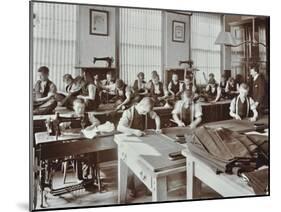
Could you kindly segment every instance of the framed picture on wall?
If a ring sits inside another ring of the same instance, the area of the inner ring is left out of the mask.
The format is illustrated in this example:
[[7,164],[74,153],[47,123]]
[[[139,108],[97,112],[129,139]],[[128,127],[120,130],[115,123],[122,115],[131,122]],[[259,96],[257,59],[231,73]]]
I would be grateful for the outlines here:
[[90,9],[90,34],[94,35],[107,36],[108,36],[109,32],[108,28],[108,21],[109,15],[108,11],[97,10],[95,9]]
[[173,21],[172,24],[172,41],[177,42],[185,42],[185,23],[183,22],[177,21]]

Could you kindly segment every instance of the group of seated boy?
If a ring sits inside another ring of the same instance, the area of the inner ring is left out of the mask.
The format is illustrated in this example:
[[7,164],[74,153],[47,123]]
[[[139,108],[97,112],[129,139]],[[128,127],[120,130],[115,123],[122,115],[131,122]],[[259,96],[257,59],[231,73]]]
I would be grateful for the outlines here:
[[[116,105],[116,110],[124,110],[117,126],[117,131],[130,135],[141,136],[145,135],[146,126],[144,125],[147,115],[155,121],[156,133],[161,133],[161,120],[158,114],[154,110],[154,106],[164,106],[166,103],[173,107],[171,120],[176,126],[183,127],[195,128],[202,122],[202,110],[200,98],[202,96],[199,92],[191,76],[186,76],[183,82],[180,82],[178,75],[174,73],[170,82],[165,86],[160,80],[158,73],[154,70],[150,80],[146,83],[144,73],[140,72],[137,77],[132,86],[126,85],[122,79],[114,80],[112,73],[108,72],[105,80],[99,81],[98,76],[91,77],[88,72],[83,72],[83,75],[73,78],[69,73],[63,76],[65,87],[65,91],[57,91],[55,84],[49,80],[49,69],[46,67],[40,67],[38,71],[40,75],[40,79],[35,85],[34,91],[35,93],[33,109],[34,114],[44,114],[52,112],[57,105],[65,106],[75,111],[73,116],[82,117],[83,122],[79,128],[90,130],[100,125],[100,121],[91,113],[86,111],[97,110],[100,104],[112,103]],[[229,115],[238,120],[247,119],[252,122],[258,119],[257,105],[253,98],[249,97],[249,86],[245,83],[237,84],[233,78],[226,79],[223,75],[220,83],[217,83],[213,74],[209,74],[209,78],[202,97],[212,98],[212,101],[217,101],[221,98],[232,98],[229,110]],[[82,175],[80,171],[79,179],[85,179]]]
[[[173,72],[171,80],[166,87],[161,81],[157,71],[152,71],[152,75],[150,80],[146,82],[143,71],[139,73],[132,86],[125,84],[123,80],[119,79],[115,80],[112,73],[108,72],[105,79],[100,81],[96,74],[93,78],[88,72],[84,71],[82,75],[74,78],[69,74],[63,75],[63,80],[66,88],[62,91],[58,91],[55,85],[49,78],[49,67],[41,66],[38,71],[41,79],[36,82],[34,90],[35,94],[33,109],[33,114],[44,114],[51,113],[58,106],[64,106],[75,111],[74,103],[83,104],[85,112],[98,110],[100,104],[114,103],[116,111],[120,110],[125,111],[122,116],[130,116],[137,115],[143,111],[136,109],[144,102],[147,107],[144,112],[150,114],[154,106],[163,106],[167,105],[174,108],[172,111],[172,121],[179,126],[185,126],[189,125],[192,128],[196,127],[202,120],[202,110],[199,98],[203,97],[215,102],[222,98],[232,98],[229,115],[237,119],[242,119],[253,115],[250,121],[255,121],[258,115],[255,102],[251,97],[248,97],[249,90],[249,86],[244,83],[239,84],[231,77],[227,80],[225,76],[221,77],[220,83],[217,83],[212,73],[209,74],[209,80],[206,79],[207,84],[203,92],[199,92],[194,79],[188,74],[181,83],[177,74]],[[131,108],[135,108],[136,112],[131,111],[131,115],[127,111],[134,110]],[[122,117],[119,123],[124,123]],[[150,117],[155,118],[156,114]],[[159,122],[156,126],[160,127]]]

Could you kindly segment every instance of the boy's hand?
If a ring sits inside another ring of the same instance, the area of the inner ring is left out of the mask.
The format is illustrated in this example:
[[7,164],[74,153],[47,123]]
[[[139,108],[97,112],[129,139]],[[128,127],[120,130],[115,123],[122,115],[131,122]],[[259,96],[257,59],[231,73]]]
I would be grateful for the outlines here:
[[136,130],[132,133],[135,135],[139,137],[143,136],[146,134],[142,131],[140,130]]
[[196,128],[196,124],[193,122],[188,126],[192,129],[195,129]]
[[181,127],[185,127],[185,125],[181,120],[179,123],[178,121],[178,126]]
[[236,121],[237,120],[241,120],[241,118],[237,113],[235,116]]
[[256,120],[256,118],[254,117],[252,117],[250,118],[249,119],[250,122],[255,122]]

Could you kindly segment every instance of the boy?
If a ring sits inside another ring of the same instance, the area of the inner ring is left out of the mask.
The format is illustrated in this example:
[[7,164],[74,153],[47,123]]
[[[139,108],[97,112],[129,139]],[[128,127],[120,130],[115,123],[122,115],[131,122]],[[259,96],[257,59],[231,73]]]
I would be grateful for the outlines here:
[[[81,121],[66,122],[60,123],[60,127],[63,131],[64,130],[68,128],[75,129],[80,129],[91,130],[100,125],[100,121],[93,115],[91,115],[85,112],[85,107],[86,109],[85,101],[82,99],[78,98],[74,100],[73,105],[74,113],[71,117],[81,117]],[[95,155],[93,154],[87,154],[81,159],[77,160],[77,174],[78,180],[92,179],[94,174],[94,165]],[[67,164],[64,164],[65,168],[66,168]],[[82,166],[84,167],[82,170]]]
[[239,87],[238,83],[236,83],[235,79],[232,77],[231,76],[227,82],[225,89],[225,91],[228,96],[228,97],[232,98],[236,96],[239,92]]
[[49,79],[49,71],[48,67],[44,66],[43,66],[38,69],[40,80],[37,81],[35,85],[34,92],[35,90],[35,95],[33,103],[33,114],[35,115],[39,115],[48,114],[52,113],[56,106],[57,106],[57,102],[54,97],[57,91],[55,84],[51,81]]
[[215,78],[214,74],[212,73],[209,74],[209,79],[208,81],[206,77],[204,72],[203,74],[204,76],[204,78],[207,84],[206,89],[205,89],[208,101],[215,102],[219,101],[219,100],[221,96],[221,88],[216,81]]
[[144,79],[144,74],[143,72],[139,72],[137,76],[137,78],[134,82],[133,87],[134,92],[139,95],[141,96],[145,96],[147,93],[146,85],[146,81]]
[[180,93],[184,92],[186,90],[190,91],[194,93],[197,91],[195,90],[197,90],[195,85],[193,85],[192,78],[188,75],[186,75],[186,76],[183,83],[180,85]]
[[266,84],[265,80],[263,76],[259,74],[259,69],[256,67],[252,67],[250,70],[250,74],[252,78],[253,82],[252,83],[252,90],[251,88],[253,100],[255,101],[255,104],[258,110],[261,110],[264,105],[265,101],[264,101],[266,94]]
[[[157,133],[161,133],[161,128],[160,130],[161,123],[160,118],[153,110],[154,103],[152,99],[148,97],[144,97],[140,102],[135,105],[124,111],[120,120],[117,127],[117,130],[128,135],[134,135],[140,137],[145,135],[145,131],[144,133],[145,127],[146,117],[148,114],[151,118],[155,120],[156,130]],[[128,182],[129,194],[131,197],[135,197],[136,192],[135,187],[134,178],[132,173],[130,173],[128,178]]]
[[133,92],[132,88],[124,83],[123,80],[118,79],[117,81],[116,79],[116,96],[112,99],[116,101],[115,102],[117,106],[116,107],[116,111],[122,109],[122,110],[129,106],[133,97]]
[[[230,106],[230,116],[234,118],[234,119],[241,120],[247,118],[252,122],[254,122],[256,121],[258,117],[258,113],[256,109],[256,105],[254,101],[251,97],[248,97],[249,90],[249,86],[247,84],[243,83],[242,83],[239,88],[239,95],[232,100]],[[250,113],[252,110],[253,115],[254,116],[250,117]]]
[[155,102],[155,106],[164,106],[166,102],[165,100],[166,100],[168,95],[167,93],[167,89],[165,89],[163,84],[160,80],[158,75],[156,75],[152,80],[152,82],[150,92],[150,96]]
[[110,100],[116,96],[116,84],[114,79],[113,76],[112,72],[107,72],[106,75],[106,79],[102,81],[101,82],[101,87],[102,91],[101,94],[101,98],[103,103],[107,103],[111,101]]
[[186,90],[182,93],[181,98],[181,100],[177,101],[175,105],[174,109],[172,112],[173,121],[180,127],[188,126],[192,129],[196,128],[198,124],[202,121],[202,108],[200,104],[201,103],[195,102],[193,100],[193,95],[192,91],[188,90]]
[[76,97],[84,100],[85,102],[85,110],[88,111],[92,111],[96,110],[99,106],[100,102],[100,98],[98,90],[96,86],[95,86],[90,74],[88,71],[84,71],[83,74],[83,79],[81,82],[81,88],[79,93],[80,95]]
[[178,77],[179,76],[175,73],[172,74],[172,79],[168,85],[168,90],[169,94],[171,94],[173,98],[173,99],[177,99],[180,95],[180,83]]
[[152,99],[148,97],[144,97],[140,102],[135,105],[132,106],[128,109],[124,111],[118,125],[117,130],[123,133],[125,133],[131,135],[135,135],[139,137],[144,135],[146,115],[148,114],[151,118],[155,120],[156,127],[156,131],[158,132],[162,131],[160,129],[161,123],[160,118],[153,110],[154,103]]
[[59,91],[56,97],[59,106],[64,106],[70,109],[73,109],[73,102],[76,97],[79,93],[79,91],[80,87],[77,87],[76,80],[70,75],[72,74],[65,74],[63,77],[63,81],[66,85],[65,90],[63,91]]

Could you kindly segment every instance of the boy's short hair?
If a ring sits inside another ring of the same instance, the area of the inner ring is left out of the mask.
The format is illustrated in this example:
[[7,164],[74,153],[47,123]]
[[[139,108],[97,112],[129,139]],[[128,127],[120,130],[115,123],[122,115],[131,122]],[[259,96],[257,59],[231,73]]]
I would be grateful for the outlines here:
[[144,73],[143,72],[139,72],[137,75],[137,77],[141,76],[144,77]]
[[255,72],[259,73],[259,69],[257,65],[253,65],[252,67],[251,65],[250,71],[252,68]]
[[148,105],[152,107],[150,108],[153,108],[155,103],[153,99],[149,97],[145,97],[138,103],[142,105]]
[[63,80],[73,80],[73,78],[71,74],[67,74],[63,75]]
[[113,76],[113,73],[110,71],[109,71],[105,74],[108,75]]
[[230,77],[229,80],[231,82],[235,82],[235,79],[232,77]]
[[78,104],[85,104],[85,101],[84,100],[80,98],[76,98],[73,102],[73,105]]
[[44,74],[49,74],[49,68],[46,66],[41,66],[38,70],[38,72],[40,72]]
[[248,84],[244,83],[241,83],[240,88],[242,88],[246,90],[249,90],[249,88]]
[[215,74],[211,73],[210,72],[209,77],[213,77],[214,79],[214,75]]
[[122,88],[125,84],[123,80],[119,79],[117,79],[116,82],[116,87],[118,88]]

